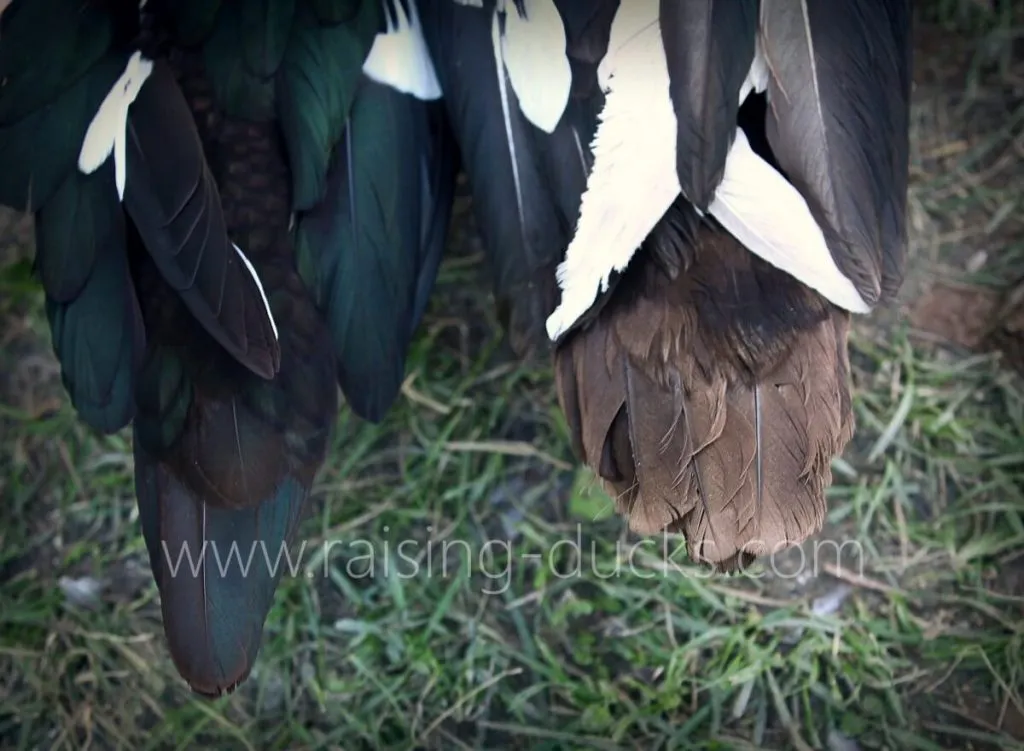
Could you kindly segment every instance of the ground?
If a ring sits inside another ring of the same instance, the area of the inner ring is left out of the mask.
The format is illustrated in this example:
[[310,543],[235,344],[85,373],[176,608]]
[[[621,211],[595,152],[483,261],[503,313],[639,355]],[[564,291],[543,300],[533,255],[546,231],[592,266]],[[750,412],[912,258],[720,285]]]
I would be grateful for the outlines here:
[[[300,568],[283,581],[254,675],[234,696],[211,702],[190,696],[169,664],[132,497],[130,447],[126,435],[98,438],[79,426],[62,392],[27,254],[31,227],[9,214],[0,215],[2,350],[0,375],[0,748],[236,748],[259,749],[421,748],[994,749],[1024,748],[1024,381],[980,343],[981,312],[996,309],[996,293],[1024,273],[1024,61],[1019,10],[943,3],[918,26],[912,177],[913,266],[902,304],[859,323],[852,343],[858,434],[836,469],[826,529],[803,549],[745,577],[710,577],[688,564],[675,539],[631,551],[634,542],[586,472],[576,471],[548,368],[514,364],[498,335],[490,299],[481,293],[478,241],[463,205],[433,310],[415,345],[403,398],[381,427],[342,414],[336,444],[319,481]],[[511,566],[500,549],[487,539],[510,540]],[[578,571],[571,543],[580,542]]]

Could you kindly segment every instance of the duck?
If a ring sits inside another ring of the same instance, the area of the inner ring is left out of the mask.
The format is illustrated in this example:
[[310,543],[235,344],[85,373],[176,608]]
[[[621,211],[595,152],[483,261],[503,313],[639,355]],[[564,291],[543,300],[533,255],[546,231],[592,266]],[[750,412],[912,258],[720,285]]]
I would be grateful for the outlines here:
[[77,416],[91,429],[107,435],[131,425],[137,510],[160,600],[163,630],[174,667],[195,694],[211,697],[234,691],[249,675],[260,649],[265,622],[316,476],[327,455],[342,404],[367,421],[381,421],[400,392],[408,347],[427,306],[448,231],[459,159],[412,0],[12,0],[0,14],[0,204],[34,215],[35,265],[64,386]]
[[691,560],[730,573],[805,541],[822,528],[833,461],[855,433],[848,343],[851,315],[867,315],[899,294],[905,268],[911,66],[909,0],[838,4],[819,0],[630,0],[434,0],[423,5],[424,33],[471,186],[501,320],[518,355],[551,357],[556,391],[576,456],[591,469],[637,535],[683,534]]

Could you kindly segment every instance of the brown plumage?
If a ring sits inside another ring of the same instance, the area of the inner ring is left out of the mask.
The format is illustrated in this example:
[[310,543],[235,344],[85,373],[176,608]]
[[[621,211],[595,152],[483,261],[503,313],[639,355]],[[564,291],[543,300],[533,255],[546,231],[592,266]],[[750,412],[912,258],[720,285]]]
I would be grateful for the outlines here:
[[[904,266],[910,71],[909,0],[832,3],[822,0],[721,0],[696,3],[557,0],[573,80],[561,118],[551,132],[529,123],[521,104],[538,90],[553,101],[565,95],[558,75],[525,87],[493,65],[493,1],[481,3],[433,3],[426,34],[469,179],[486,255],[493,269],[499,316],[518,355],[541,330],[554,338],[558,391],[577,453],[603,480],[636,532],[682,531],[694,558],[727,568],[802,541],[822,527],[831,462],[853,434],[846,350],[849,315],[763,257],[814,284],[826,253],[842,279],[816,280],[829,298],[860,312],[894,295]],[[774,203],[771,192],[790,186],[803,198]],[[791,237],[782,237],[787,218],[805,219]],[[573,310],[550,320],[559,298]],[[665,63],[647,53],[660,41]],[[820,241],[807,225],[812,218],[822,233]],[[666,173],[673,164],[680,191]]]
[[681,262],[674,267],[657,261],[659,254],[640,252],[614,295],[595,318],[560,344],[555,355],[559,399],[568,420],[577,454],[597,473],[636,533],[683,532],[692,558],[726,570],[800,542],[820,530],[825,514],[824,490],[831,482],[830,462],[851,438],[854,426],[848,385],[849,363],[846,351],[849,315],[800,283],[754,256],[724,230],[702,223],[691,240],[671,214],[685,209],[677,205],[652,233],[647,245],[675,245]]

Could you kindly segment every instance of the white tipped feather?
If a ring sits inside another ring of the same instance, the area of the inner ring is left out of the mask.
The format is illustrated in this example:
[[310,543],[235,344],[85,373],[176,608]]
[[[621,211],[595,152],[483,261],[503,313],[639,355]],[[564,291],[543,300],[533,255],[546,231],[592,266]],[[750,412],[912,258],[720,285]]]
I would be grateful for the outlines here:
[[363,72],[373,80],[424,101],[439,99],[443,94],[423,36],[416,0],[407,0],[410,9],[407,16],[401,2],[382,1],[393,6],[397,24],[387,12],[388,22],[387,31],[378,34],[363,67]]
[[611,273],[624,271],[637,249],[681,192],[676,171],[676,122],[669,93],[669,79],[658,23],[642,22],[644,4],[656,20],[658,1],[645,0],[636,4],[623,2],[610,32],[613,43],[603,64],[608,84],[606,100],[592,146],[593,165],[582,200],[576,232],[556,273],[563,294],[559,305],[545,323],[549,337],[556,340],[588,310],[600,292],[606,291]]
[[[492,46],[507,147],[509,155],[520,227],[525,226],[522,190],[517,149],[512,123],[512,103],[510,99],[509,85],[515,90],[517,82],[522,89],[516,91],[520,110],[535,126],[550,132],[557,126],[567,102],[571,77],[565,52],[565,34],[561,19],[551,0],[526,0],[528,9],[539,7],[544,3],[551,3],[551,11],[556,15],[554,19],[543,9],[537,12],[536,22],[531,15],[526,22],[526,28],[513,31],[512,41],[508,42],[502,35],[502,15],[506,16],[506,32],[511,18],[519,14],[513,6],[506,13],[505,0],[498,0],[493,16],[491,28]],[[544,27],[553,25],[561,36],[561,46],[554,52],[545,48],[535,47],[526,32],[532,31],[539,34],[540,39],[549,39],[554,33]],[[563,62],[569,77],[564,83],[564,96],[560,93],[562,72],[559,59]],[[543,67],[544,75],[538,72]],[[554,70],[556,75],[547,75]],[[511,54],[512,62],[507,59]]]
[[727,158],[723,178],[707,211],[751,252],[815,290],[836,305],[853,313],[868,313],[871,307],[861,298],[852,282],[839,270],[832,257],[821,229],[812,216],[804,198],[784,177],[753,151],[744,133],[738,130]]
[[521,18],[512,2],[501,0],[496,9],[496,17],[504,7],[505,15],[504,33],[501,37],[502,55],[507,73],[519,101],[521,111],[535,126],[548,133],[552,133],[561,119],[569,98],[572,80],[572,74],[566,51],[566,34],[562,18],[553,0],[521,0],[526,16]]
[[[722,180],[707,211],[751,252],[813,289],[836,305],[853,313],[868,313],[870,309],[853,284],[839,269],[833,259],[822,232],[802,195],[776,170],[753,151],[745,134],[738,128],[726,162]],[[763,93],[767,88],[769,69],[758,38],[750,71],[741,89],[739,102],[743,102],[751,92]]]
[[275,320],[262,284],[260,279],[255,269],[249,260],[237,245],[232,244],[255,283],[258,289],[276,340],[279,339],[278,331]]
[[[566,332],[607,288],[611,273],[624,271],[635,252],[681,191],[676,173],[676,120],[669,93],[669,78],[658,22],[658,0],[639,0],[621,5],[612,27],[608,51],[597,72],[607,96],[593,144],[594,166],[582,198],[578,228],[556,273],[563,294],[559,305],[547,321],[547,333],[553,341]],[[836,305],[856,314],[870,311],[850,280],[839,270],[803,197],[785,178],[752,150],[745,135],[737,129],[721,181],[708,211],[749,250],[823,295]],[[770,73],[758,43],[754,62],[739,94],[741,103],[752,91],[764,92]]]
[[136,51],[130,58],[123,73],[101,104],[86,132],[78,161],[78,169],[85,174],[90,174],[100,167],[113,153],[115,168],[115,180],[119,197],[123,201],[126,177],[126,138],[128,110],[152,71],[153,61],[143,58],[140,51]]

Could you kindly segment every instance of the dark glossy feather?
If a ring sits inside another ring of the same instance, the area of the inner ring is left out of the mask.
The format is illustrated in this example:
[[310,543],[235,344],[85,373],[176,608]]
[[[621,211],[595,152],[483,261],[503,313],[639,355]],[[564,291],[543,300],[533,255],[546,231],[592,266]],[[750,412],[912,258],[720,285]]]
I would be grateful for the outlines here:
[[299,264],[332,330],[340,385],[355,412],[366,419],[380,421],[393,402],[404,379],[406,351],[435,279],[446,236],[453,197],[456,164],[454,149],[440,102],[427,102],[364,78],[330,171],[324,201],[299,219]]
[[[101,103],[122,72],[128,55],[109,55],[80,77],[77,84],[60,92],[49,106],[23,113],[13,104],[10,109],[11,120],[0,123],[0,162],[5,168],[0,171],[0,203],[22,211],[34,211],[50,200],[75,166],[86,130]],[[6,87],[0,90],[0,110],[8,100]]]
[[[12,3],[0,17],[0,175],[0,203],[24,210],[36,210],[36,265],[46,296],[46,308],[63,382],[76,410],[88,425],[102,432],[114,432],[129,422],[133,416],[135,376],[144,346],[142,323],[125,256],[124,217],[113,188],[113,170],[110,165],[89,176],[74,169],[84,134],[97,108],[122,70],[128,55],[109,50],[118,39],[119,26],[96,8],[62,0]],[[33,30],[47,27],[53,32],[41,38]],[[53,18],[67,17],[68,23],[54,24]]]
[[288,151],[295,210],[310,210],[322,197],[325,189],[327,167],[354,98],[363,63],[377,33],[383,29],[383,0],[249,0],[225,4],[215,13],[189,0],[161,8],[180,32],[179,42],[188,45],[202,44],[205,66],[221,108],[230,115],[260,121],[279,120]]
[[210,334],[240,362],[262,377],[271,378],[280,366],[280,351],[258,287],[232,245],[222,211],[216,183],[207,166],[192,116],[171,71],[158,60],[150,77],[129,113],[128,165],[125,204],[160,272]]
[[[150,317],[147,322],[159,331],[164,344],[151,346],[140,380],[135,431],[137,492],[144,533],[161,596],[165,629],[174,662],[193,690],[212,696],[230,690],[247,675],[258,654],[263,623],[270,607],[280,571],[272,567],[280,552],[292,543],[295,526],[303,514],[312,480],[323,458],[338,404],[328,334],[296,274],[280,263],[259,263],[271,291],[271,304],[288,326],[282,341],[282,368],[272,382],[259,379],[213,349],[199,349],[203,330],[167,332],[164,327],[183,320],[163,295],[173,295],[153,269],[141,277],[150,281],[143,299]],[[191,575],[188,564],[174,576],[168,567],[180,558],[185,544],[200,571]]]
[[[571,62],[585,63],[593,66],[596,75],[596,67],[604,57],[607,51],[612,21],[619,8],[619,0],[593,0],[586,2],[579,0],[555,0],[555,4],[565,24],[567,43],[566,53]],[[581,83],[579,76],[574,75],[574,85]]]
[[271,303],[289,324],[282,342],[282,368],[271,382],[252,375],[211,344],[203,330],[184,319],[176,297],[154,271],[143,266],[135,274],[142,284],[142,303],[151,340],[137,395],[136,435],[148,452],[168,466],[207,506],[247,510],[273,494],[282,477],[310,464],[303,473],[311,476],[322,457],[337,406],[334,366],[328,333],[298,275],[281,262],[261,258],[260,269],[268,275]]
[[361,69],[377,32],[383,28],[383,10],[379,0],[362,0],[358,5],[358,12],[347,22],[332,26],[323,25],[305,4],[299,8],[292,26],[291,37],[282,64],[277,91],[277,112],[287,148],[292,179],[293,203],[297,211],[309,210],[322,198],[326,186],[328,162],[334,145],[339,141],[360,79]]
[[[81,417],[99,430],[113,430],[133,420],[139,512],[162,602],[165,631],[176,666],[195,691],[212,696],[230,690],[251,670],[282,567],[274,568],[282,547],[290,544],[330,438],[338,404],[337,374],[342,373],[347,391],[365,396],[366,410],[381,416],[401,383],[406,349],[429,297],[447,230],[457,159],[439,103],[423,104],[363,79],[362,68],[384,15],[381,0],[248,0],[232,3],[150,0],[142,11],[134,0],[83,4],[76,0],[17,0],[0,20],[0,202],[36,211],[37,263],[65,385]],[[156,61],[127,110],[126,171],[123,205],[115,185],[115,156],[101,157],[118,132],[114,108],[92,132],[84,174],[77,169],[85,132],[133,53]],[[297,272],[292,221],[323,198],[329,164],[344,145],[336,192],[346,200],[319,208],[330,231],[315,239],[318,268],[334,276],[309,290]],[[339,369],[325,315],[342,310],[344,349],[352,358]],[[313,295],[329,286],[326,311],[318,309]],[[37,44],[9,43],[15,32],[26,32]],[[52,69],[34,63],[38,51],[48,52]],[[350,119],[349,142],[340,142]]]
[[[186,543],[197,562],[205,552],[203,575],[172,574],[161,557],[152,563],[162,597],[165,630],[176,666],[195,691],[212,695],[231,690],[249,671],[258,653],[262,629],[278,580],[269,569],[283,545],[289,545],[316,472],[322,462],[338,405],[334,363],[328,331],[309,293],[294,270],[288,224],[290,213],[285,159],[272,124],[259,125],[217,114],[218,177],[227,227],[245,241],[281,328],[281,366],[269,382],[247,371],[214,344],[207,331],[185,315],[183,300],[167,283],[149,255],[137,259],[135,272],[151,341],[138,388],[135,428],[140,511],[151,552],[167,544],[175,560]],[[210,106],[211,86],[186,59],[182,82],[187,98],[200,110]],[[254,560],[247,576],[237,570],[254,550]],[[227,561],[234,542],[242,561]]]
[[54,196],[36,215],[36,259],[46,297],[46,309],[51,328],[54,350],[61,367],[63,383],[78,414],[90,427],[109,434],[127,425],[134,415],[135,378],[145,346],[143,321],[127,261],[123,213],[111,188],[113,169],[109,164],[93,175],[71,174]]
[[240,4],[241,30],[245,64],[255,75],[265,78],[271,77],[279,70],[288,46],[297,0],[252,0]]
[[[433,281],[452,197],[444,192],[444,169],[428,172],[424,158],[434,152],[420,140],[426,136],[422,105],[367,82],[360,73],[382,16],[379,2],[352,4],[350,10],[334,8],[348,25],[324,26],[315,6],[298,0],[287,45],[274,78],[273,120],[253,123],[225,92],[221,73],[201,64],[197,52],[181,55],[179,75],[220,191],[228,232],[243,246],[263,281],[281,332],[281,367],[273,381],[257,380],[200,343],[204,333],[181,328],[173,301],[150,293],[162,338],[141,378],[137,437],[150,460],[146,472],[161,479],[154,502],[160,516],[158,534],[176,544],[238,546],[245,556],[256,542],[258,575],[210,577],[217,560],[207,555],[206,577],[171,577],[154,563],[161,590],[168,641],[179,669],[196,691],[212,694],[228,690],[248,672],[258,652],[261,631],[277,581],[261,558],[265,549],[274,561],[282,544],[288,545],[325,451],[337,408],[337,373],[348,396],[361,394],[381,416],[401,383],[408,340],[422,310],[420,298]],[[321,268],[338,271],[325,306],[314,304],[323,286],[306,287],[296,272],[290,225],[294,211],[300,245],[313,236]],[[312,236],[307,207],[328,219],[336,233]],[[431,196],[439,204],[428,208],[421,203],[428,177],[439,181]],[[356,185],[360,201],[334,200]],[[321,185],[333,158],[340,169]],[[339,306],[349,318],[335,328]],[[455,170],[447,150],[442,167]]]
[[197,693],[214,697],[232,690],[249,675],[260,647],[265,617],[271,606],[278,581],[299,554],[289,547],[308,489],[302,482],[286,476],[270,497],[250,510],[236,511],[209,507],[170,470],[144,451],[141,441],[135,440],[135,475],[140,517],[152,568],[161,596],[161,608],[170,651],[177,668]]
[[[558,299],[554,272],[577,220],[580,197],[589,168],[589,144],[596,122],[596,108],[586,102],[572,101],[552,134],[547,134],[529,122],[520,109],[516,94],[504,70],[499,74],[492,42],[493,0],[476,7],[441,0],[432,0],[421,9],[426,40],[445,96],[445,101],[473,196],[473,204],[494,278],[499,313],[515,351],[524,354],[549,348],[543,325]],[[576,13],[575,36],[568,39],[570,49],[587,49],[588,14]],[[591,96],[600,94],[587,85],[583,90]],[[560,14],[571,0],[558,3]],[[588,72],[596,80],[593,67]]]
[[[76,15],[65,23],[53,23],[54,19],[67,15],[70,8],[68,0],[35,0],[31,2],[13,2],[0,16],[0,79],[4,82],[0,105],[0,126],[10,125],[44,108],[51,106],[107,55],[113,41],[115,29],[109,16],[92,4],[79,2]],[[45,27],[49,32],[41,37],[34,30]]]
[[[290,8],[279,8],[283,4],[274,0],[250,2],[228,2],[218,13],[203,47],[205,65],[218,99],[225,111],[257,121],[268,121],[275,116],[276,67],[269,69],[271,65],[280,66],[285,47],[281,43],[291,29],[292,17],[290,12],[283,18],[275,18],[277,28],[274,33],[265,33],[260,22],[270,20],[261,15],[268,7],[288,12]],[[280,46],[273,46],[276,41]]]
[[700,209],[706,211],[724,171],[726,158],[735,133],[740,89],[754,59],[758,17],[758,0],[699,0],[692,2],[661,0],[659,19],[671,85],[670,92],[678,124],[677,143],[677,170],[683,195]]
[[835,3],[828,0],[762,0],[761,27],[764,52],[769,68],[767,137],[778,163],[807,200],[812,213],[825,232],[835,262],[869,305],[893,295],[902,281],[906,250],[905,210],[909,168],[910,12],[908,0],[870,0],[854,3]]
[[460,165],[458,148],[451,130],[443,103],[436,102],[425,106],[426,135],[420,145],[422,165],[425,170],[420,190],[421,268],[410,320],[410,339],[426,311],[448,239]]
[[40,208],[36,215],[36,269],[48,297],[58,303],[67,303],[77,297],[90,278],[98,259],[109,250],[115,255],[126,256],[124,229],[124,213],[113,190],[113,165],[108,163],[91,175],[85,175],[75,170],[70,173],[50,200]]

